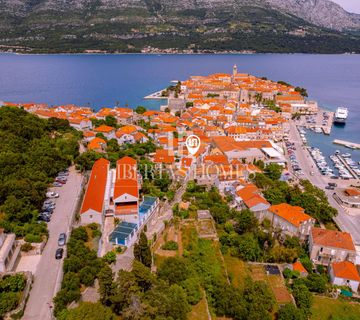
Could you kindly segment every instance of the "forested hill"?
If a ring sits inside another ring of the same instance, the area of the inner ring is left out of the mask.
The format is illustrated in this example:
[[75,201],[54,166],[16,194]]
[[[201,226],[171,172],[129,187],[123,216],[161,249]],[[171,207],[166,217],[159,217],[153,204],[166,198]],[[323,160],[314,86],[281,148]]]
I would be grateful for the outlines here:
[[34,52],[82,52],[86,50],[103,50],[109,52],[138,52],[154,48],[193,52],[241,51],[274,52],[314,52],[329,53],[360,52],[360,20],[358,15],[348,13],[339,6],[328,0],[251,0],[186,0],[182,1],[168,0],[77,0],[73,1],[51,0],[0,0],[0,49],[26,50]]
[[37,223],[38,213],[42,206],[48,186],[53,180],[57,173],[71,164],[72,159],[78,155],[78,141],[79,133],[70,127],[68,121],[54,118],[47,120],[41,119],[19,108],[9,107],[0,107],[0,139],[1,143],[0,156],[0,227],[4,228],[6,232],[15,232],[17,236],[25,236],[25,240],[31,242],[41,242],[41,236],[47,233],[45,223]]

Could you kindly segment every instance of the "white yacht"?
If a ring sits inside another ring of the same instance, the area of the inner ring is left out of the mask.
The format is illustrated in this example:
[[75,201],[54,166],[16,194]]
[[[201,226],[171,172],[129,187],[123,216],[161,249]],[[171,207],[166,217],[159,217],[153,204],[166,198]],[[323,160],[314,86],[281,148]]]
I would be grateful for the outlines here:
[[338,107],[336,111],[334,117],[334,123],[341,124],[345,124],[346,120],[348,116],[348,109],[344,107]]

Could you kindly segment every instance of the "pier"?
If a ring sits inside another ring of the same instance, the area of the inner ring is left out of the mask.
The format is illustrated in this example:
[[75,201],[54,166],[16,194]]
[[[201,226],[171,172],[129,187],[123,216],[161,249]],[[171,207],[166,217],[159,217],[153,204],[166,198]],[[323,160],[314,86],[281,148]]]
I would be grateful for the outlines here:
[[315,114],[306,116],[310,118],[309,120],[305,120],[305,118],[302,119],[302,121],[301,125],[309,129],[313,129],[316,132],[321,133],[321,132],[325,134],[326,135],[330,135],[332,129],[334,114],[334,112],[329,111],[325,111],[321,109]]
[[335,144],[341,145],[351,149],[360,149],[360,145],[359,143],[355,143],[343,140],[336,139],[332,142]]
[[356,173],[354,171],[347,163],[341,155],[337,155],[337,157],[346,168],[353,177],[353,178],[358,179],[358,177]]
[[168,99],[168,97],[164,96],[162,96],[162,92],[167,89],[163,89],[163,90],[158,91],[148,95],[143,98],[144,99]]

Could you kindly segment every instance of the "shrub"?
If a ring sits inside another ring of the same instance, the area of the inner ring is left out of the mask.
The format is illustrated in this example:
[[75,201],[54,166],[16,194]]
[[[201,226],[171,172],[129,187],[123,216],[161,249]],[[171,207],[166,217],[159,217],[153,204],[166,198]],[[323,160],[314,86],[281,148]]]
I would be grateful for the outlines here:
[[32,250],[33,246],[30,244],[32,243],[26,242],[25,243],[21,245],[21,251],[26,252],[30,252],[28,251]]
[[160,247],[162,248],[160,249],[167,250],[174,250],[172,251],[178,250],[178,244],[174,241],[168,241]]
[[79,274],[80,282],[86,286],[92,286],[94,283],[96,276],[96,269],[88,266],[87,266],[80,270]]
[[116,256],[115,252],[111,251],[107,252],[103,257],[103,259],[106,263],[111,264],[115,262],[116,260]]
[[94,238],[98,238],[96,237],[100,238],[102,234],[100,230],[96,229],[94,230],[92,230],[92,237]]
[[0,316],[1,318],[8,312],[16,308],[17,304],[18,306],[19,298],[20,294],[15,292],[1,292],[0,295]]
[[4,276],[0,281],[0,292],[17,292],[21,291],[25,288],[26,284],[26,279],[24,275],[22,274],[14,274],[16,275],[12,275]]
[[42,242],[42,237],[40,235],[28,234],[24,238],[26,242],[33,243],[38,243]]
[[92,230],[98,230],[99,229],[99,225],[96,223],[91,223],[87,225],[88,228]]

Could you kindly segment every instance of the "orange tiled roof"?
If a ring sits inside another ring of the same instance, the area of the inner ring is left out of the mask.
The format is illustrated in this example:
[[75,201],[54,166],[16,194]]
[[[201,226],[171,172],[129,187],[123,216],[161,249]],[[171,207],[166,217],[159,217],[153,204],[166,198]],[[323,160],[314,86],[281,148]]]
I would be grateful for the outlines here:
[[175,159],[173,155],[170,155],[168,151],[166,150],[161,149],[157,149],[154,158],[154,162],[156,163],[160,163],[171,164],[175,162]]
[[105,125],[102,125],[98,127],[93,130],[97,132],[108,133],[115,130],[115,128]]
[[103,147],[101,146],[106,146],[106,141],[101,138],[97,137],[96,137],[90,141],[87,146],[88,149],[91,150],[101,149]]
[[311,233],[314,244],[318,245],[331,247],[355,251],[355,247],[351,235],[348,233],[334,230],[330,230],[318,228],[312,228]]
[[83,131],[83,136],[86,137],[94,137],[95,135],[96,134],[92,131],[85,131],[84,133]]
[[116,170],[116,177],[114,191],[114,199],[115,199],[122,195],[126,193],[138,198],[138,184],[137,169],[137,165],[136,160],[127,156],[122,158],[117,161]]
[[121,131],[120,132],[129,134],[133,133],[137,131],[137,128],[135,126],[131,125],[126,125],[124,126],[118,129],[120,130],[117,131]]
[[104,200],[105,190],[107,180],[107,176],[110,164],[108,160],[101,158],[94,163],[91,173],[88,185],[82,206],[80,212],[82,214],[91,209],[97,212],[102,213],[103,204]]
[[334,262],[332,263],[332,267],[334,274],[335,277],[356,281],[360,282],[360,277],[357,269],[355,265],[352,263],[348,261],[343,261],[341,262]]
[[308,273],[306,269],[304,267],[300,261],[296,261],[296,262],[292,264],[293,270],[296,271],[300,272],[301,273]]
[[269,208],[269,212],[270,211],[279,216],[285,220],[289,222],[295,226],[298,227],[304,222],[309,220],[312,219],[310,216],[304,213],[304,209],[298,206],[292,206],[286,203],[281,203],[283,204],[274,205]]

